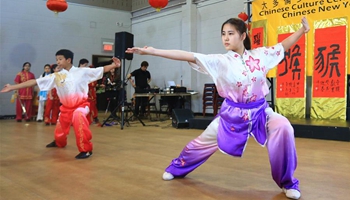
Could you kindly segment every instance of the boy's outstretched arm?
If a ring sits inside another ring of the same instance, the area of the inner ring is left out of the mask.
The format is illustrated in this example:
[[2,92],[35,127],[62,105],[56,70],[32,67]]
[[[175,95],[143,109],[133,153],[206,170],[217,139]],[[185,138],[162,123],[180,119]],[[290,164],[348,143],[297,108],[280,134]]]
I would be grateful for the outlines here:
[[17,90],[23,88],[32,87],[36,85],[37,85],[36,79],[32,79],[30,80],[29,80],[25,82],[18,84],[12,85],[8,84],[7,83],[4,87],[0,92],[2,93],[9,92],[13,90]]
[[300,39],[303,34],[307,33],[310,29],[307,19],[304,17],[303,17],[301,22],[303,26],[297,31],[295,32],[291,35],[282,41],[282,46],[283,46],[285,51],[286,51]]
[[120,67],[121,63],[119,59],[115,57],[112,58],[113,62],[113,63],[109,65],[104,66],[104,73],[109,72],[111,69],[118,68]]

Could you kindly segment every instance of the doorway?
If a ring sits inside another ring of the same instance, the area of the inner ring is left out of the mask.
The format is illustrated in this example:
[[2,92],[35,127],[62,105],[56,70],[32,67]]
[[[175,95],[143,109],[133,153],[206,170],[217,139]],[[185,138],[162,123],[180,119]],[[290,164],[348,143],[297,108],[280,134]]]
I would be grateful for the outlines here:
[[[96,89],[97,97],[97,109],[100,111],[105,111],[107,108],[108,103],[107,98],[105,93],[104,88],[97,87]],[[98,67],[107,65],[111,63],[112,61],[112,56],[108,55],[92,55],[92,64],[94,67]],[[119,79],[120,81],[121,79],[121,70],[120,68],[116,68],[116,74]],[[98,80],[98,85],[105,84],[104,81],[103,77],[102,79]],[[105,73],[104,76],[106,75]]]

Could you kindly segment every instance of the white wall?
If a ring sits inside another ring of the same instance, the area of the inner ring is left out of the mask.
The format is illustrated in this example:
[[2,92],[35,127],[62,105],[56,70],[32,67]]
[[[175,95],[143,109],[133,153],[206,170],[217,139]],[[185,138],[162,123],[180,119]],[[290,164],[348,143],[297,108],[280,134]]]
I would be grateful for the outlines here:
[[[92,54],[103,55],[113,55],[113,53],[104,53],[102,50],[102,41],[106,39],[114,41],[115,32],[125,31],[131,32],[131,13],[127,12],[75,4],[69,4],[68,9],[57,16],[46,7],[46,1],[42,0],[2,0],[0,8],[1,17],[0,28],[0,85],[1,87],[7,83],[13,83],[15,76],[22,68],[23,63],[27,61],[32,64],[31,71],[38,77],[43,72],[43,68],[46,63],[55,63],[55,53],[60,49],[65,48],[74,51],[74,64],[77,64],[82,57],[86,58],[91,62]],[[0,94],[0,115],[12,115],[16,112],[14,104],[10,104],[10,97],[12,93]],[[123,26],[117,26],[116,22],[123,23]]]
[[[23,63],[27,61],[32,62],[32,71],[37,77],[42,73],[44,64],[55,62],[54,52],[62,48],[71,49],[75,54],[74,64],[78,62],[80,58],[85,57],[91,60],[91,54],[108,55],[101,51],[102,38],[113,39],[115,32],[126,31],[134,34],[134,46],[152,46],[167,49],[180,49],[208,54],[213,53],[226,53],[222,45],[220,31],[222,23],[229,18],[235,17],[244,9],[245,5],[241,0],[208,0],[196,5],[187,4],[173,9],[165,9],[160,12],[147,15],[131,20],[131,13],[75,4],[69,4],[68,10],[56,16],[46,8],[46,1],[10,0],[1,0],[1,15],[0,66],[1,70],[0,77],[0,85],[13,82],[14,77],[21,69]],[[129,72],[140,67],[140,63],[144,60],[149,62],[152,79],[151,86],[164,87],[164,81],[173,80],[179,85],[182,79],[183,85],[200,93],[192,98],[192,110],[197,113],[202,111],[202,92],[204,84],[212,81],[210,77],[199,73],[191,69],[186,62],[174,61],[156,57],[135,55],[132,61],[126,60],[126,71],[131,64]],[[0,115],[10,115],[15,113],[14,104],[9,104],[11,93],[0,94]],[[129,98],[134,91],[129,84],[127,88]],[[116,22],[124,25],[117,27]]]
[[[134,35],[134,45],[142,47],[145,46],[151,46],[159,48],[174,49],[181,49],[181,13],[178,9],[177,11],[172,11],[161,13],[151,18],[145,18],[136,22],[133,22],[132,28],[132,32]],[[145,60],[150,64],[148,70],[150,71],[152,79],[151,86],[157,86],[163,88],[164,86],[164,81],[173,80],[177,83],[180,83],[180,79],[182,72],[181,67],[179,67],[179,61],[173,61],[162,58],[149,56],[144,56],[134,55],[132,70],[140,68],[140,63]]]
[[[245,6],[241,0],[208,0],[193,7],[189,5],[184,5],[180,8],[171,9],[140,18],[132,19],[132,32],[134,35],[134,45],[142,47],[146,45],[164,49],[179,49],[207,54],[216,53],[226,53],[221,41],[221,26],[223,22],[232,17],[236,17],[243,10]],[[183,85],[188,88],[196,90],[200,93],[192,98],[192,108],[193,112],[198,113],[202,112],[202,91],[205,83],[212,83],[212,79],[209,76],[201,74],[191,69],[187,63],[178,61],[169,60],[157,57],[135,55],[133,61],[132,70],[139,68],[140,63],[144,60],[148,61],[150,64],[149,70],[152,77],[152,82],[151,86],[155,86],[164,87],[164,81],[170,80],[174,80],[177,84],[181,84],[181,76],[183,80]],[[195,19],[190,16],[192,12],[196,12]],[[195,34],[195,38],[186,34]],[[193,43],[196,47],[192,47],[189,43]],[[134,91],[131,88],[131,93]]]

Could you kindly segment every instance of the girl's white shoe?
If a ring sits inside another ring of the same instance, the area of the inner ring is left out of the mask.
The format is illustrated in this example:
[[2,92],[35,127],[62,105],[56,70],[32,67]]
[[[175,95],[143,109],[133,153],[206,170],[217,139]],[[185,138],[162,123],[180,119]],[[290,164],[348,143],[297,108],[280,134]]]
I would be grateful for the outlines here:
[[163,174],[163,180],[170,180],[174,179],[174,177],[171,173],[165,172]]
[[287,189],[283,188],[283,192],[285,193],[286,197],[288,197],[288,198],[297,200],[298,199],[301,197],[301,193],[297,190],[293,189]]

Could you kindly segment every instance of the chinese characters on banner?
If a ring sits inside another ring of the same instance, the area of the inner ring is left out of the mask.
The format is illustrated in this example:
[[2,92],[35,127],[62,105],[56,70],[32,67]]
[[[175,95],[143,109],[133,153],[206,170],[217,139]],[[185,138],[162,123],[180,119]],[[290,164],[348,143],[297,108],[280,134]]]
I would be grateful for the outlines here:
[[[277,81],[276,92],[277,98],[304,98],[305,94],[305,68],[306,70],[305,63],[305,35],[303,35],[298,42],[285,52],[285,56],[283,60],[279,64],[277,68]],[[282,41],[290,35],[292,34],[290,33],[286,34],[278,34],[278,42]]]
[[318,97],[327,98],[332,97],[345,98],[345,84],[346,68],[345,64],[346,54],[346,26],[337,26],[335,27],[321,28],[315,30],[314,60],[313,77],[313,97]]
[[251,35],[252,41],[252,49],[256,49],[255,48],[264,46],[264,40],[263,40],[265,36],[264,35],[264,29],[263,27],[259,27],[257,28],[253,28],[251,33],[253,34]]

